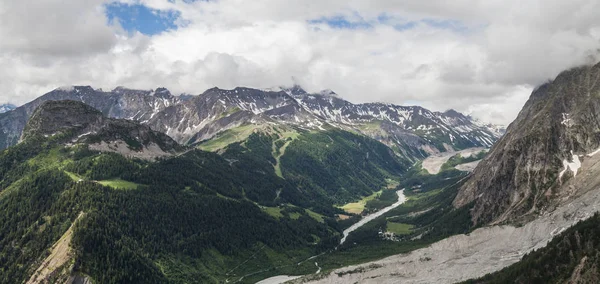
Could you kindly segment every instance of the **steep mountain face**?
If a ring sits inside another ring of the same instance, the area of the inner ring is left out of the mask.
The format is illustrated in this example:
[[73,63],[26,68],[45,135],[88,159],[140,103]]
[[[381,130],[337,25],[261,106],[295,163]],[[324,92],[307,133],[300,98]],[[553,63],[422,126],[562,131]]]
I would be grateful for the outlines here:
[[332,124],[355,128],[359,131],[386,142],[390,146],[394,146],[400,149],[413,148],[422,151],[424,155],[452,149],[462,149],[472,147],[490,147],[501,136],[502,132],[476,121],[453,110],[442,113],[438,112],[432,112],[419,106],[402,106],[379,103],[353,104],[339,98],[335,95],[327,92],[317,95],[300,92],[296,89],[288,91],[305,109]]
[[233,90],[211,89],[187,102],[166,109],[148,122],[151,127],[166,133],[181,143],[196,143],[213,137],[220,132],[247,124],[279,124],[292,125],[308,129],[322,131],[328,128],[335,128],[358,132],[380,141],[390,146],[407,158],[414,160],[441,151],[481,146],[488,147],[501,136],[501,132],[489,126],[482,125],[471,118],[454,111],[444,113],[432,112],[420,107],[407,107],[378,103],[357,105],[341,99],[332,91],[324,91],[319,94],[309,94],[296,85],[290,89],[283,89],[279,91],[267,91],[245,88],[237,88]]
[[16,107],[15,105],[11,104],[4,104],[0,105],[0,113],[4,113],[15,109]]
[[506,133],[474,171],[473,176],[461,189],[454,202],[456,208],[472,204],[472,217],[475,224],[511,221],[532,217],[548,208],[593,188],[599,183],[592,175],[586,174],[586,160],[595,154],[600,146],[600,64],[593,66],[581,67],[563,72],[556,79],[541,86],[534,91],[515,121],[509,126]]
[[22,140],[39,135],[46,137],[55,137],[59,141],[71,143],[87,143],[90,149],[105,152],[115,152],[134,157],[150,159],[158,157],[168,156],[183,148],[165,134],[153,130],[149,127],[133,121],[105,117],[101,112],[92,107],[77,101],[48,101],[41,104],[31,116],[23,131]]
[[183,100],[170,94],[168,90],[162,88],[152,91],[132,90],[120,87],[110,92],[105,92],[99,89],[96,90],[88,86],[73,86],[71,87],[62,87],[54,90],[38,98],[33,101],[6,113],[0,114],[0,148],[4,148],[16,144],[29,118],[38,106],[47,101],[70,100],[82,102],[89,105],[102,112],[104,115],[115,118],[124,118],[142,121],[150,119],[157,113],[168,106],[176,104]]
[[37,135],[52,136],[74,129],[81,131],[90,129],[92,127],[101,125],[103,120],[103,116],[101,112],[85,104],[74,101],[49,101],[43,103],[33,114],[26,125],[22,136],[22,140]]
[[166,133],[181,143],[192,144],[211,138],[217,133],[228,129],[237,127],[245,124],[286,123],[309,125],[313,121],[318,124],[315,118],[302,109],[295,100],[283,92],[265,92],[260,90],[245,88],[237,88],[233,90],[225,90],[214,88],[208,90],[202,94],[178,105],[170,107],[159,113],[147,122],[153,129]]

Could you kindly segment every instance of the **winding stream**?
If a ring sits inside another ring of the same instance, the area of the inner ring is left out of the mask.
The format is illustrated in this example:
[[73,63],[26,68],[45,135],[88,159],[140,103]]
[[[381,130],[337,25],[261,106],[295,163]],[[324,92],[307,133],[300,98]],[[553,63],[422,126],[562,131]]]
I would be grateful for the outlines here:
[[368,215],[364,217],[358,222],[354,224],[350,227],[343,231],[343,237],[340,242],[340,245],[345,242],[348,235],[352,232],[361,227],[367,223],[381,216],[386,213],[402,204],[407,200],[404,194],[404,189],[397,191],[398,198],[397,202],[374,213]]
[[[379,217],[402,204],[407,200],[404,194],[404,189],[396,191],[398,197],[398,201],[391,205],[380,210],[376,212],[363,217],[360,221],[354,224],[350,227],[343,231],[343,237],[340,242],[340,245],[344,243],[348,235],[352,232],[363,226],[369,222]],[[282,283],[302,277],[303,276],[295,276],[279,275],[257,282],[257,284],[278,284]],[[315,261],[315,264],[318,268],[317,274],[322,270]]]

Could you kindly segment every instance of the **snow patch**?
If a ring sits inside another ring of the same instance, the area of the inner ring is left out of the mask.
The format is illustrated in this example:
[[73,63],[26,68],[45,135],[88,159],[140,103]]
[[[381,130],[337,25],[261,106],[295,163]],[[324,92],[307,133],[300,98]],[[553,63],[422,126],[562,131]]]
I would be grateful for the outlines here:
[[573,151],[571,151],[572,157],[572,163],[567,160],[563,160],[564,169],[559,173],[559,181],[562,177],[566,172],[566,171],[570,169],[573,173],[574,176],[576,176],[578,171],[581,167],[581,162],[578,155],[573,154]]
[[566,126],[568,127],[572,126],[572,120],[570,118],[568,113],[562,113],[562,119],[561,124]]
[[84,133],[78,136],[76,140],[77,140],[84,136],[92,134],[92,132],[88,132]]

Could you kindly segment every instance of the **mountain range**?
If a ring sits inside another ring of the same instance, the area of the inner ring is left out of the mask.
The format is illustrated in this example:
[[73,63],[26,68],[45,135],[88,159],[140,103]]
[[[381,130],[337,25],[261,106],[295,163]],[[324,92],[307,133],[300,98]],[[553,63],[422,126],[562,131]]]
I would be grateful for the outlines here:
[[[255,273],[258,268],[285,264],[288,269],[298,269],[291,264],[334,247],[339,241],[344,222],[335,216],[346,212],[334,206],[367,196],[393,182],[409,167],[410,163],[383,144],[366,136],[334,128],[323,131],[302,130],[292,125],[266,125],[239,141],[226,144],[216,154],[180,144],[168,136],[137,121],[111,118],[80,100],[44,101],[33,111],[23,129],[19,143],[0,152],[0,211],[0,236],[2,271],[0,283],[28,282],[33,283],[57,282],[66,283],[97,281],[101,283],[190,283],[221,282],[251,274],[259,280],[265,276]],[[197,263],[189,267],[188,260]]]
[[87,86],[60,87],[26,104],[0,116],[0,147],[4,148],[16,144],[27,121],[34,111],[41,103],[51,100],[74,100],[83,102],[97,109],[108,117],[135,120],[147,125],[157,131],[165,133],[181,144],[191,145],[203,142],[227,130],[250,124],[259,125],[271,124],[288,125],[311,130],[340,129],[361,133],[384,143],[409,160],[415,161],[437,152],[481,146],[490,147],[503,133],[502,127],[486,124],[452,110],[443,113],[435,112],[416,106],[408,107],[381,103],[353,104],[340,98],[331,91],[310,95],[298,86],[272,91],[244,88],[237,88],[233,90],[210,89],[197,96],[175,96],[163,88],[148,91],[127,89],[122,87],[107,92]]
[[[375,278],[377,282],[436,283],[538,283],[597,283],[600,279],[598,268],[598,209],[600,205],[600,122],[599,118],[600,90],[600,64],[582,66],[563,71],[556,78],[536,87],[516,119],[509,125],[504,136],[498,140],[469,176],[446,187],[441,183],[432,187],[450,193],[455,190],[449,200],[452,214],[451,222],[456,226],[461,218],[467,218],[468,234],[457,234],[425,248],[376,261],[334,270],[325,277],[306,277],[303,283],[343,283],[370,282]],[[430,176],[421,176],[418,165],[403,176],[414,191],[430,190]],[[421,219],[400,214],[407,211],[398,210],[385,217],[389,220],[399,219],[403,223],[418,227]],[[416,209],[435,210],[430,204]],[[418,235],[423,231],[415,230]]]
[[297,283],[407,282],[536,283],[554,282],[595,283],[600,277],[596,268],[600,244],[595,236],[600,202],[600,115],[600,64],[569,69],[535,89],[515,121],[505,131],[454,111],[432,112],[420,107],[378,103],[352,104],[328,90],[311,95],[298,86],[268,90],[237,88],[230,90],[212,88],[197,96],[175,96],[163,88],[148,91],[117,88],[109,92],[84,86],[59,88],[0,116],[3,148],[0,154],[0,283],[26,282],[31,283],[253,283],[272,276],[305,275]]

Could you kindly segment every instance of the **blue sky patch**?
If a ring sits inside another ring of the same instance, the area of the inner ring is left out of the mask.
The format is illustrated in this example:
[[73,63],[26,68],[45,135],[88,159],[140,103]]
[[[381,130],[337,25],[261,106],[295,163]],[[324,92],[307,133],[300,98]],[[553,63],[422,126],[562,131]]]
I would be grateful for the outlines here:
[[381,13],[377,18],[377,22],[381,24],[388,25],[393,27],[397,30],[400,31],[409,30],[414,28],[419,24],[418,21],[408,21],[402,18],[397,17],[390,15],[386,13]]
[[342,16],[336,16],[332,17],[324,17],[314,20],[307,21],[311,24],[326,24],[332,28],[343,29],[367,29],[373,27],[370,23],[365,21],[361,18],[360,20],[356,21],[349,21],[346,17]]
[[468,31],[468,27],[459,21],[455,20],[447,20],[427,19],[422,19],[421,22],[431,27],[433,27],[439,29],[446,29],[451,30],[455,32],[462,33]]
[[375,20],[368,21],[363,18],[357,13],[355,13],[351,20],[347,17],[343,16],[323,17],[318,19],[307,21],[311,24],[325,24],[333,28],[340,29],[349,29],[353,30],[360,29],[366,29],[373,28],[374,25],[381,24],[391,26],[400,31],[412,30],[418,26],[428,26],[437,29],[441,29],[450,30],[457,33],[463,33],[468,32],[469,28],[459,21],[447,19],[434,19],[428,18],[413,20],[409,20],[384,13],[380,14]]
[[162,11],[151,9],[143,5],[137,4],[131,5],[120,3],[113,3],[106,5],[106,14],[110,24],[117,20],[124,29],[130,32],[138,31],[144,34],[149,35],[159,34],[164,31],[172,29],[177,29],[176,20],[180,17],[179,12],[171,11]]

